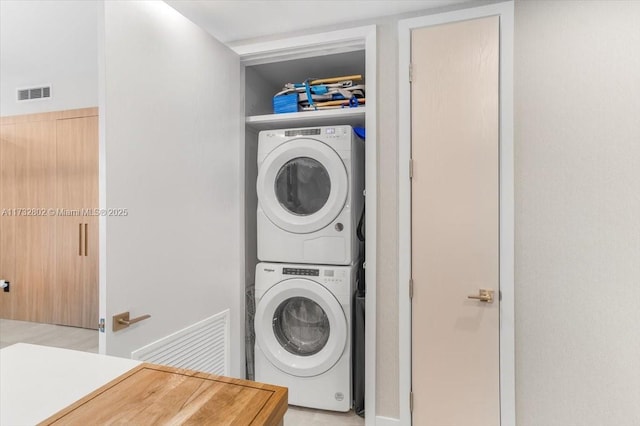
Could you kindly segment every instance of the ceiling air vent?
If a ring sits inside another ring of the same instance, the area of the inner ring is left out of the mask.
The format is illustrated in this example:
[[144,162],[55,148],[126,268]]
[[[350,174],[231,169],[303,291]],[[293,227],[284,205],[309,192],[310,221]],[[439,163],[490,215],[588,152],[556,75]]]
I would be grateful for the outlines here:
[[41,87],[22,89],[17,89],[17,97],[18,101],[23,101],[36,99],[51,98],[51,86],[44,86],[46,87]]

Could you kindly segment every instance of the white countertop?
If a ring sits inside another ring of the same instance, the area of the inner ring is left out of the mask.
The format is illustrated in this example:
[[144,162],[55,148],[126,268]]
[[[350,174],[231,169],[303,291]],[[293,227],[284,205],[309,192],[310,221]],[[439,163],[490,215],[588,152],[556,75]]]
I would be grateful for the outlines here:
[[140,361],[58,348],[20,343],[0,349],[0,426],[26,426],[35,424],[47,418],[98,388],[140,364]]

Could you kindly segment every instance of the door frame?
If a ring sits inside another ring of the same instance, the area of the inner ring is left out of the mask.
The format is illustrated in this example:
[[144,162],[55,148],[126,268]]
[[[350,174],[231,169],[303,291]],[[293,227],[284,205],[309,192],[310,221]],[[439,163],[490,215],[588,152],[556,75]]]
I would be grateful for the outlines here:
[[411,50],[411,30],[426,27],[492,16],[500,16],[500,71],[499,118],[500,124],[499,181],[500,213],[499,236],[500,316],[500,410],[501,426],[515,426],[515,351],[514,328],[514,169],[513,146],[513,40],[514,4],[512,0],[488,5],[402,20],[398,24],[399,56],[399,151],[398,156],[399,232],[399,270],[398,274],[399,324],[399,406],[400,424],[411,425],[411,360],[412,324],[410,291],[411,265],[411,189],[410,170],[411,148],[411,93],[410,74]]

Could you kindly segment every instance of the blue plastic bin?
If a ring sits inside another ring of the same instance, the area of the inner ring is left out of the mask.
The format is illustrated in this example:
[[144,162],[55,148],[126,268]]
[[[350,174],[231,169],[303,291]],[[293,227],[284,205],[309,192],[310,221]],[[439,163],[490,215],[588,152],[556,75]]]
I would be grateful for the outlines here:
[[298,97],[297,93],[283,95],[273,97],[273,109],[275,114],[282,113],[299,112]]

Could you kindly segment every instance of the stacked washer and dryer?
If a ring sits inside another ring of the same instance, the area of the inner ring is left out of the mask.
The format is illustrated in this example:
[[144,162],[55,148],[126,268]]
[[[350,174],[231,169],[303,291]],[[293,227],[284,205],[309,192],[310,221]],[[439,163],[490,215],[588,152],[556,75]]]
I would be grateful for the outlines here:
[[352,404],[352,304],[358,262],[362,247],[356,231],[364,206],[364,141],[355,135],[351,126],[327,126],[310,128],[261,131],[258,138],[257,219],[257,243],[259,263],[256,268],[255,296],[256,300],[255,327],[255,380],[289,387],[289,404],[336,411],[349,411]]

